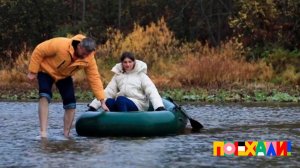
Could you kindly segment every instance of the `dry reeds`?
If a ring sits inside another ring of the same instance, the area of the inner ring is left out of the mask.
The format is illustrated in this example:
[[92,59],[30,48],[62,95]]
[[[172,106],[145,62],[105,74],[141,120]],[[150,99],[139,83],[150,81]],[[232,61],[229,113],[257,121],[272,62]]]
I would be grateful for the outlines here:
[[[146,27],[135,25],[134,30],[126,36],[117,30],[109,29],[108,34],[109,38],[107,42],[103,45],[98,46],[96,57],[97,62],[103,81],[105,87],[113,75],[109,70],[119,61],[119,57],[123,51],[130,51],[134,53],[138,59],[142,60],[148,64],[150,77],[159,88],[197,87],[224,87],[238,84],[242,85],[247,82],[251,82],[259,80],[267,80],[271,78],[273,70],[263,62],[255,63],[246,62],[243,58],[244,50],[242,45],[235,40],[230,40],[222,44],[216,48],[212,48],[205,44],[199,42],[189,43],[180,43],[168,28],[164,20],[162,19],[156,23],[152,23]],[[16,61],[10,70],[4,70],[0,71],[1,80],[0,85],[9,85],[13,82],[20,83],[27,81],[26,76],[29,57],[30,53],[24,51]],[[76,86],[85,90],[88,86],[83,72],[78,72],[74,78]]]
[[[206,45],[202,46],[201,47],[198,52],[190,53],[184,57],[178,66],[176,76],[174,76],[174,80],[178,80],[184,86],[198,86],[219,87],[229,86],[237,83],[242,84],[246,82],[253,81],[257,80],[262,75],[258,73],[263,68],[270,70],[266,65],[262,67],[255,63],[250,63],[245,61],[242,56],[244,52],[241,44],[234,40],[227,41],[229,42],[221,44],[220,48],[211,48]],[[266,75],[262,77],[262,78],[266,78]]]
[[28,65],[29,61],[30,51],[29,53],[26,49],[26,47],[20,54],[18,58],[16,60],[12,65],[13,66],[8,66],[2,65],[2,67],[0,71],[0,78],[1,76],[0,85],[1,87],[10,88],[21,88],[25,86],[26,87],[30,87],[30,85],[32,84],[28,83],[27,75],[26,77],[28,71],[27,70]]

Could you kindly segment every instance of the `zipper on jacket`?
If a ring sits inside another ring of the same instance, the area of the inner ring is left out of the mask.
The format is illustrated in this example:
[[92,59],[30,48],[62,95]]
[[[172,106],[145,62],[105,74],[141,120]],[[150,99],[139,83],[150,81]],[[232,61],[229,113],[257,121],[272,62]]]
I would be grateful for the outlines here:
[[62,63],[57,66],[57,70],[58,69],[65,63],[65,59]]

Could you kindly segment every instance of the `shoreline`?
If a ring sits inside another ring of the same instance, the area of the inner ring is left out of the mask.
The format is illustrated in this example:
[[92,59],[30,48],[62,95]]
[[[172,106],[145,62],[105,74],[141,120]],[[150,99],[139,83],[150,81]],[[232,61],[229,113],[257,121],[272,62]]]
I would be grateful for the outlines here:
[[[283,91],[273,89],[271,90],[264,90],[260,89],[254,90],[230,89],[232,90],[220,89],[188,89],[175,89],[161,90],[160,93],[162,97],[171,97],[175,100],[180,102],[203,103],[209,104],[222,103],[256,103],[271,104],[275,103],[286,104],[300,104],[300,91],[295,90]],[[38,100],[38,89],[28,89],[24,90],[16,89],[4,89],[2,88],[0,92],[0,101],[14,102],[18,101],[25,102],[33,102]],[[76,95],[77,102],[83,102],[83,103],[92,101],[95,98],[90,90],[84,90],[80,88],[77,88],[75,93]],[[52,102],[60,102],[61,100],[60,96],[57,90],[54,88]]]

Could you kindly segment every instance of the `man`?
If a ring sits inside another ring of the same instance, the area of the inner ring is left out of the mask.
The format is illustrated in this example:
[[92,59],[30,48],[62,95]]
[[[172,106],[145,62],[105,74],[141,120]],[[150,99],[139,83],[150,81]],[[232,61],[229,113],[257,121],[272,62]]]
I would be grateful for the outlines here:
[[88,81],[95,96],[101,103],[102,108],[106,111],[110,111],[104,103],[105,96],[102,83],[94,56],[96,45],[95,41],[92,39],[79,34],[70,39],[70,38],[57,37],[40,43],[33,51],[29,65],[29,72],[27,76],[31,80],[38,79],[39,89],[39,105],[38,109],[40,125],[40,136],[43,138],[47,137],[48,115],[49,104],[52,97],[52,85],[55,83],[63,100],[63,108],[65,109],[64,118],[64,136],[69,138],[69,133],[73,122],[76,106],[76,101],[74,91],[73,81],[71,76],[77,71],[84,68]]

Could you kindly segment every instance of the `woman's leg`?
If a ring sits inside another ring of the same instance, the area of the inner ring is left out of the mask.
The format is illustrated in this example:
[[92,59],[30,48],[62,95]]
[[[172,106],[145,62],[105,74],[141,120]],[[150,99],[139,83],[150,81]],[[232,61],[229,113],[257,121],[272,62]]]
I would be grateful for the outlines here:
[[109,98],[107,99],[106,99],[105,103],[107,107],[108,107],[110,111],[117,111],[116,107],[115,106],[115,100],[113,98]]
[[138,109],[136,105],[134,104],[135,103],[126,97],[124,96],[119,96],[118,98],[117,96],[116,103],[117,111],[125,111],[123,112],[132,111],[138,111]]

